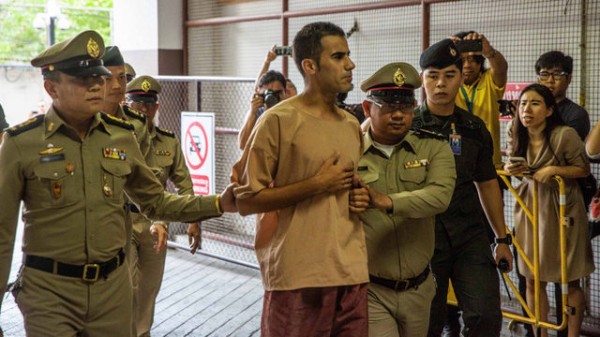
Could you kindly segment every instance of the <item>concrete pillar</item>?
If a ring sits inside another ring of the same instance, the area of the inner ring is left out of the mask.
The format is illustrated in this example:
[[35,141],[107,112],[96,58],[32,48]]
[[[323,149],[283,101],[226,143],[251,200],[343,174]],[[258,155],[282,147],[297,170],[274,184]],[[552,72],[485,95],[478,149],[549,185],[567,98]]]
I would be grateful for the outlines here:
[[128,63],[132,65],[138,75],[181,75],[183,71],[183,31],[182,0],[116,0],[113,4],[113,15],[114,19],[113,34],[114,39],[113,43],[119,47]]

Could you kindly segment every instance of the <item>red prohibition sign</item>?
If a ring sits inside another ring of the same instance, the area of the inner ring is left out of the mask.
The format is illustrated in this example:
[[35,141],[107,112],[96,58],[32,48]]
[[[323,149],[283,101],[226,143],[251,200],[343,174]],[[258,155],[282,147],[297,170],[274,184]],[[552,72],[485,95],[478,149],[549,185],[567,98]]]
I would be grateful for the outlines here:
[[[207,134],[204,128],[201,123],[196,121],[190,124],[186,132],[185,140],[185,144],[187,145],[185,153],[186,153],[186,160],[188,164],[191,169],[196,170],[203,166],[207,158],[208,150],[208,139]],[[200,132],[198,132],[202,138],[203,143],[196,142],[193,136],[192,129],[194,128],[198,128]],[[199,145],[203,145],[201,149]],[[196,158],[198,160],[191,160]]]

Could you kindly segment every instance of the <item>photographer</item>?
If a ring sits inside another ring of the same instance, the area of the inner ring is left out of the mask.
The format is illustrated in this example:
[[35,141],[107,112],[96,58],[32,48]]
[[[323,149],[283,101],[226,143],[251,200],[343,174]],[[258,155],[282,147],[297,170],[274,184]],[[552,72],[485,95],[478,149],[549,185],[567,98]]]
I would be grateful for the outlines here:
[[238,140],[240,148],[243,150],[258,118],[267,110],[281,101],[287,98],[286,89],[286,78],[279,72],[274,70],[270,70],[260,77],[257,84],[257,88],[252,97],[250,110],[247,113],[243,127],[240,131]]
[[[508,65],[506,60],[502,54],[492,46],[488,39],[484,35],[473,31],[456,33],[452,38],[457,45],[463,64],[463,76],[464,80],[456,99],[457,106],[475,115],[483,120],[493,139],[494,153],[493,158],[496,169],[501,169],[503,165],[500,147],[499,107],[498,100],[503,97],[507,80]],[[484,68],[486,58],[489,64],[489,68]]]

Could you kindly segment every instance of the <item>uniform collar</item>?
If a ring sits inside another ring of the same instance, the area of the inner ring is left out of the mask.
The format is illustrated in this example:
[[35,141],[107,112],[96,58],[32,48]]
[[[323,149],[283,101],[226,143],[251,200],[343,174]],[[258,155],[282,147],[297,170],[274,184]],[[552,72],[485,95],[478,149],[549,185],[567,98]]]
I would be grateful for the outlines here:
[[153,126],[151,130],[149,128],[149,132],[150,138],[151,140],[155,140],[155,139],[160,141],[161,139],[161,134],[158,132],[157,131],[156,126]]
[[118,107],[117,112],[116,110],[115,117],[116,117],[123,120],[128,120],[126,116],[125,115],[123,108],[121,104],[119,104]]
[[44,120],[44,135],[45,139],[47,139],[54,135],[62,126],[66,124],[62,119],[57,113],[53,106],[51,106],[46,113]]
[[[410,151],[415,152],[416,145],[416,141],[417,137],[412,130],[410,130],[405,136],[402,141],[395,145],[395,150],[401,147],[403,147]],[[371,147],[375,148],[374,142],[371,136],[371,128],[366,132],[365,132],[363,137],[364,141],[364,145],[363,154],[369,151]]]
[[[70,128],[57,112],[52,105],[45,115],[44,120],[44,138],[47,139],[51,137],[63,127]],[[100,117],[100,113],[97,113],[93,118],[93,120],[88,131],[98,127],[99,125],[103,125],[102,129],[109,133],[107,128],[104,125]]]
[[[429,117],[425,118],[431,120],[425,120],[425,125],[434,125],[443,126],[447,123],[446,118],[442,117],[439,118],[430,111],[427,104],[427,101],[425,101],[417,108],[425,115]],[[467,112],[456,105],[454,105],[453,115],[446,116],[449,118],[453,117],[457,125],[462,125],[465,120],[465,115]]]

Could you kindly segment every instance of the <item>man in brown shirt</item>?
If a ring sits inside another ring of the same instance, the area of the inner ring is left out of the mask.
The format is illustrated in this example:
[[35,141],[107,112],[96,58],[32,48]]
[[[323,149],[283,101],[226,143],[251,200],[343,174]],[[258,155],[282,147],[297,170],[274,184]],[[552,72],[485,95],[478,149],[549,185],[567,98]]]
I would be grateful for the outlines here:
[[357,216],[350,212],[349,192],[355,180],[355,168],[360,158],[361,138],[359,126],[353,117],[335,106],[337,92],[348,92],[353,88],[352,71],[355,66],[349,57],[349,50],[344,31],[332,23],[318,22],[304,26],[294,38],[294,59],[305,81],[305,91],[268,110],[258,121],[244,150],[243,156],[234,169],[234,177],[241,185],[235,191],[240,211],[243,215],[278,210],[278,221],[270,226],[258,226],[255,245],[265,288],[261,332],[263,337],[278,336],[367,336],[367,317],[366,295],[368,276],[364,232]]

